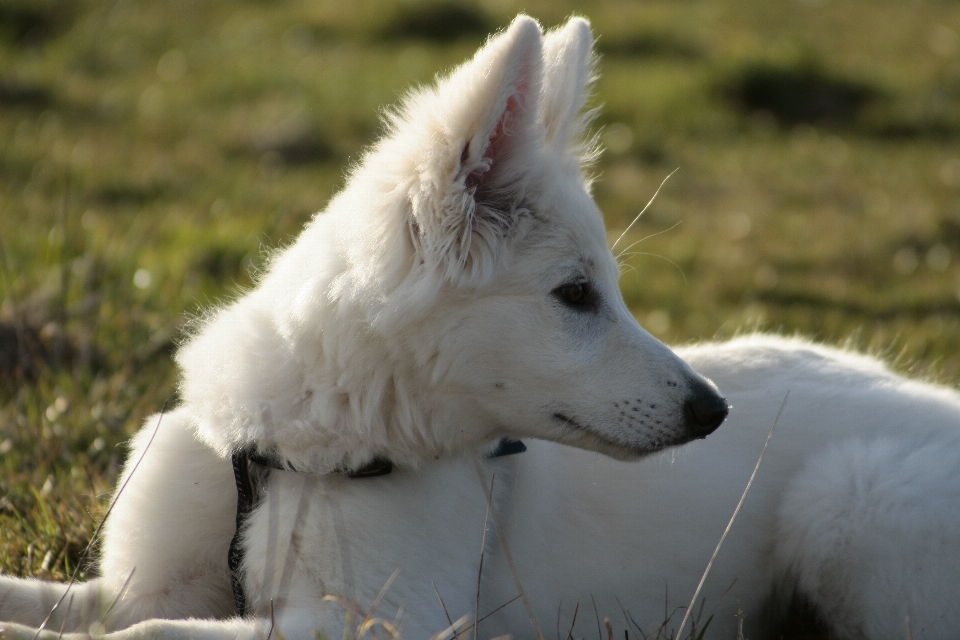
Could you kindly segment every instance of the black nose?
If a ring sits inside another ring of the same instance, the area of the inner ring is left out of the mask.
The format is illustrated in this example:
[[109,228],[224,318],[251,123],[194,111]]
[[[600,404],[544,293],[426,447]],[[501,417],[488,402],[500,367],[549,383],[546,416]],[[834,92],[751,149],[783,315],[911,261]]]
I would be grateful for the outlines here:
[[690,397],[684,405],[684,414],[687,427],[696,438],[703,438],[715,431],[722,423],[728,414],[729,408],[726,400],[709,387],[700,383],[695,386]]

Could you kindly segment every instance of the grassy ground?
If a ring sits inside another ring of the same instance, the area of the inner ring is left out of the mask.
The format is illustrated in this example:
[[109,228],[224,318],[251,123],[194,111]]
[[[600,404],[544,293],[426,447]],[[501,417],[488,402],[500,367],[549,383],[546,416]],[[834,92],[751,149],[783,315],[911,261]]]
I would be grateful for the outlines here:
[[103,510],[131,432],[176,393],[171,354],[189,316],[249,284],[265,249],[287,242],[342,182],[343,170],[379,132],[378,108],[395,102],[405,89],[468,57],[486,35],[523,9],[552,26],[574,11],[592,18],[603,57],[597,95],[608,152],[598,167],[597,197],[615,239],[669,173],[679,168],[623,247],[638,240],[621,285],[640,322],[668,342],[722,338],[753,327],[800,334],[883,353],[902,370],[956,384],[960,370],[960,4],[940,1],[717,0],[600,2],[490,0],[480,3],[270,0],[168,0],[0,0],[0,565],[4,572],[62,579],[72,570]]

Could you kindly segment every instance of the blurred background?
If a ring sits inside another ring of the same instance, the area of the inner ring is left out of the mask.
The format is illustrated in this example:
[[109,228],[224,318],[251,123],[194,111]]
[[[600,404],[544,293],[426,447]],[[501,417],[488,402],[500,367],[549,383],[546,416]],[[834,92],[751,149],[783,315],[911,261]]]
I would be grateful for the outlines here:
[[522,10],[553,27],[575,12],[592,20],[602,57],[594,104],[604,106],[596,125],[607,151],[597,166],[595,192],[614,240],[673,172],[649,210],[618,247],[628,250],[621,286],[638,320],[667,343],[720,339],[758,328],[876,352],[899,370],[955,385],[960,377],[960,3],[946,0],[670,0],[581,2],[306,0],[0,0],[0,568],[7,573],[62,578],[73,569],[105,507],[129,434],[176,393],[172,353],[188,318],[250,285],[268,250],[288,242],[343,183],[345,170],[379,134],[382,108],[470,56],[486,37]]

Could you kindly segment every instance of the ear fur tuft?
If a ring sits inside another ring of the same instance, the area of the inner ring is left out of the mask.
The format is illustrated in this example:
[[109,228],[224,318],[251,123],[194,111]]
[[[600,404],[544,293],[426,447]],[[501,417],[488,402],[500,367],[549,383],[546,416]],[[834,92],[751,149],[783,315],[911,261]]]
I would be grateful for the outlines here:
[[593,39],[589,21],[580,17],[573,17],[563,26],[549,32],[545,35],[543,44],[544,76],[540,105],[539,119],[544,129],[545,142],[557,152],[572,158],[582,165],[590,163],[596,157],[595,145],[592,140],[585,140],[585,134],[595,114],[594,110],[582,112],[595,78],[595,56],[592,49]]
[[529,156],[539,150],[543,140],[537,121],[542,69],[541,28],[534,19],[520,15],[505,31],[490,38],[471,60],[440,81],[435,91],[420,91],[408,100],[401,116],[394,118],[395,140],[405,140],[410,129],[419,137],[413,160],[416,175],[409,189],[411,238],[426,268],[439,270],[446,280],[461,284],[489,277],[499,257],[504,240],[523,213],[522,203]]

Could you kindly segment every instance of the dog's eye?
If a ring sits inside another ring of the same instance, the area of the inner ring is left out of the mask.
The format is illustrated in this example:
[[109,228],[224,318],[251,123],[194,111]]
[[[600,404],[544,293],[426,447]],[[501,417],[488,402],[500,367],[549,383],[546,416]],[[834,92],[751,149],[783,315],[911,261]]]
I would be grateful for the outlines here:
[[580,310],[585,310],[594,306],[596,296],[590,284],[584,281],[565,284],[555,289],[552,293],[557,298],[565,305],[572,308]]

